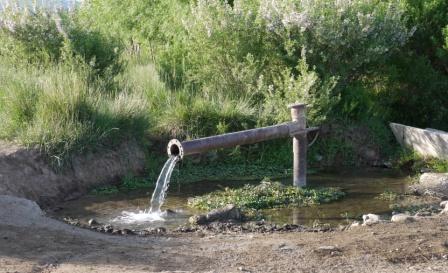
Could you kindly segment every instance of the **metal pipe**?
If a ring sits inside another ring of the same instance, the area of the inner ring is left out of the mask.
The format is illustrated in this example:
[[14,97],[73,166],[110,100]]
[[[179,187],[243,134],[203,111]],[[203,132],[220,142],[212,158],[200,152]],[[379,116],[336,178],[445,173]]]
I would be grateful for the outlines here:
[[202,153],[211,150],[222,148],[230,148],[239,145],[252,144],[268,140],[274,140],[272,139],[291,137],[296,135],[305,134],[309,131],[318,129],[316,128],[311,128],[299,130],[299,122],[289,122],[282,124],[260,128],[253,129],[203,138],[182,142],[176,139],[169,141],[167,149],[168,155],[172,155],[179,156],[181,159],[185,156]]
[[295,104],[289,106],[291,112],[292,122],[285,123],[277,125],[254,129],[208,137],[182,142],[176,139],[171,140],[168,144],[167,151],[169,156],[177,156],[181,159],[185,156],[202,153],[211,150],[222,148],[228,148],[240,145],[251,144],[280,138],[293,137],[293,152],[294,156],[293,175],[293,182],[295,186],[300,187],[306,186],[306,164],[307,142],[307,132],[319,130],[317,127],[311,128],[306,128],[306,104]]

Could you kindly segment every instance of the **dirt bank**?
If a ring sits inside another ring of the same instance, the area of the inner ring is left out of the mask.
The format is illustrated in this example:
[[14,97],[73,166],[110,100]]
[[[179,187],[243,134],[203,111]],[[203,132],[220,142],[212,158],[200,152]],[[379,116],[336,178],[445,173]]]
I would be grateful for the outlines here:
[[77,157],[73,158],[71,165],[60,172],[55,172],[47,163],[39,152],[39,151],[18,146],[10,143],[0,142],[0,194],[12,195],[25,198],[36,201],[42,206],[48,206],[63,200],[79,197],[93,187],[118,182],[120,178],[129,173],[136,173],[140,172],[144,169],[145,155],[141,149],[137,144],[132,142],[124,143],[115,149],[96,153],[90,153]]
[[437,217],[422,219],[412,223],[385,223],[367,227],[358,227],[345,231],[318,233],[303,232],[266,234],[185,234],[147,237],[106,235],[70,226],[46,217],[35,203],[27,200],[0,196],[0,272],[44,272],[48,273],[109,272],[129,273],[134,272],[389,272],[448,272],[448,217]]

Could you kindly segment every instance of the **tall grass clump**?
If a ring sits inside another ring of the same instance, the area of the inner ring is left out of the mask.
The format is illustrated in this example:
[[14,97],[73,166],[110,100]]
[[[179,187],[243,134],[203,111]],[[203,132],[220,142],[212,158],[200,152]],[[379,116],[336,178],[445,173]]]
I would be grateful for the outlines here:
[[40,150],[54,163],[61,165],[68,162],[72,155],[107,147],[112,148],[124,141],[135,140],[143,142],[143,138],[151,124],[147,98],[143,93],[134,92],[129,88],[120,88],[117,77],[124,67],[121,56],[120,43],[98,32],[90,29],[78,22],[74,14],[63,11],[52,12],[42,9],[33,10],[21,9],[2,13],[0,29],[0,116],[2,121],[0,125],[0,138],[7,139]]

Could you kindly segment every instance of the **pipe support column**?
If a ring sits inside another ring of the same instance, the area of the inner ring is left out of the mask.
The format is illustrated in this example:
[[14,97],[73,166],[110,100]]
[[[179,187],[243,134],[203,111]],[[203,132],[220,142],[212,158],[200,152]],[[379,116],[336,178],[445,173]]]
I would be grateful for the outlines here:
[[[308,147],[307,138],[307,134],[301,133],[293,136],[293,185],[297,187],[303,187],[307,184],[306,180],[307,164],[307,145]],[[292,121],[297,122],[299,131],[306,129],[306,104],[294,104],[290,105]]]

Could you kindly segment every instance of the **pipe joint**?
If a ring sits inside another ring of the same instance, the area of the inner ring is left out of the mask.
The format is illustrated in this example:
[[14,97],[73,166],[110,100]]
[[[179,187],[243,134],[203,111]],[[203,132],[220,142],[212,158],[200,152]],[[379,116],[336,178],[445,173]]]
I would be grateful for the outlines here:
[[184,150],[180,141],[176,139],[173,139],[169,141],[167,148],[167,152],[169,156],[178,156],[180,160],[181,159],[182,159],[184,155]]

